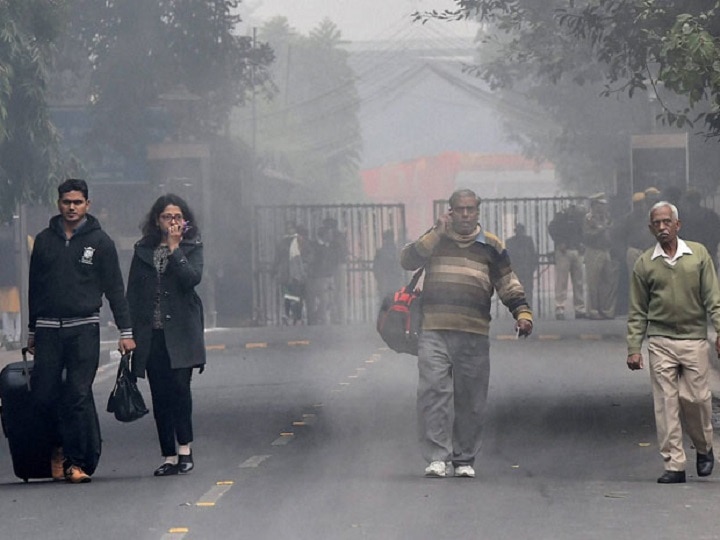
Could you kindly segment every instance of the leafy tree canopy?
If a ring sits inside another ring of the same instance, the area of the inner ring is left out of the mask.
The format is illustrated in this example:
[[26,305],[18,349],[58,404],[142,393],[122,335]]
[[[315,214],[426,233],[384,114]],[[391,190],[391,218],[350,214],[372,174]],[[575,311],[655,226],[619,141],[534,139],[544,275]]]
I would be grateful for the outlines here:
[[346,201],[359,195],[358,171],[362,144],[358,117],[359,103],[354,74],[348,63],[348,53],[343,49],[341,33],[335,24],[326,19],[307,35],[300,35],[291,28],[285,18],[279,17],[267,22],[260,30],[260,38],[271,44],[277,55],[277,61],[273,67],[273,79],[276,85],[276,95],[270,100],[258,103],[257,112],[257,151],[263,167],[277,172],[284,176],[301,182],[328,201]]
[[251,37],[238,35],[239,17],[235,14],[240,0],[159,0],[155,2],[140,0],[107,1],[91,0],[71,0],[71,14],[65,50],[90,60],[90,97],[96,117],[95,132],[100,139],[125,156],[143,152],[148,108],[158,104],[160,100],[192,102],[192,121],[182,127],[185,137],[208,140],[223,130],[232,107],[244,103],[253,87],[267,82],[266,68],[273,60],[272,50],[265,44],[254,45]]
[[2,0],[0,4],[0,219],[6,220],[11,217],[17,203],[47,201],[50,196],[60,164],[57,155],[57,137],[49,120],[45,102],[47,71],[52,45],[59,35],[63,12],[61,3],[48,0]]
[[[445,20],[476,19],[512,36],[541,31],[590,46],[594,59],[602,64],[602,72],[607,79],[605,96],[622,90],[632,97],[638,90],[655,92],[664,108],[664,119],[668,124],[680,127],[701,122],[709,136],[720,137],[720,43],[715,36],[720,35],[720,2],[703,0],[569,0],[554,2],[551,8],[545,4],[528,0],[455,0],[456,9],[415,14],[416,19],[436,18]],[[568,57],[548,57],[548,51],[541,48],[512,48],[519,43],[511,37],[508,50],[530,65],[535,65],[535,74],[556,79],[567,70]],[[663,89],[685,97],[685,105],[675,107],[667,103]],[[500,86],[509,84],[513,74],[502,78],[487,71],[486,76]]]

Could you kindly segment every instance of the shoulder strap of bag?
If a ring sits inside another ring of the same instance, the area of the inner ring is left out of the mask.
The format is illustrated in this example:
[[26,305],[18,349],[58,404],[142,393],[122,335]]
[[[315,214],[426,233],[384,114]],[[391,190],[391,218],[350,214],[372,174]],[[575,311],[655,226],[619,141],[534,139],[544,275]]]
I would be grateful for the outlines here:
[[409,283],[406,287],[406,290],[410,291],[414,291],[416,287],[418,282],[424,271],[424,266],[418,270],[414,273]]

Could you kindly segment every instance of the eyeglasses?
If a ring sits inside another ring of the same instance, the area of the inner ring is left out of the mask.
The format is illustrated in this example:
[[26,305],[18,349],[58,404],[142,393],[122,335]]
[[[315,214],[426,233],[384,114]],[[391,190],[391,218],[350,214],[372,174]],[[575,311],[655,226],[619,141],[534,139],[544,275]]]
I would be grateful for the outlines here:
[[164,221],[182,221],[183,219],[183,215],[181,214],[162,214],[158,217]]
[[470,214],[478,213],[480,209],[476,206],[455,206],[457,207],[452,207],[451,210],[454,213],[461,214],[465,213]]

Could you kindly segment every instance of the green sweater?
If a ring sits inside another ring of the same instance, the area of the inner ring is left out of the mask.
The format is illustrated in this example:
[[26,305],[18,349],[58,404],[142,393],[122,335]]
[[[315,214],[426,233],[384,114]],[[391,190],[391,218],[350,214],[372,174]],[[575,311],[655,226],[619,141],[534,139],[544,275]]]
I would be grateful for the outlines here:
[[712,260],[706,248],[701,243],[685,241],[693,253],[682,255],[672,267],[661,257],[651,260],[654,247],[643,252],[634,267],[630,284],[630,301],[627,328],[627,338],[628,354],[640,353],[644,335],[666,337],[676,339],[707,339],[707,320],[708,314],[715,329],[720,334],[720,289]]
[[465,247],[431,229],[415,242],[405,246],[401,253],[401,265],[407,270],[414,270],[425,265],[422,301],[424,330],[456,330],[485,335],[489,333],[491,302],[494,291],[498,292],[499,298],[516,319],[526,319],[532,321],[532,313],[527,303],[522,286],[511,268],[508,254],[498,237],[482,231],[475,240]]

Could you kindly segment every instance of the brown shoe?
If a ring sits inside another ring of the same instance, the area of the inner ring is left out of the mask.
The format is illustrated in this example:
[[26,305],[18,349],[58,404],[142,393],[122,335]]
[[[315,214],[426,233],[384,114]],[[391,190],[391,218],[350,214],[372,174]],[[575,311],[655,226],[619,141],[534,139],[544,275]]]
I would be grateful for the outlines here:
[[87,483],[91,482],[91,477],[87,474],[78,466],[72,465],[65,472],[65,478],[68,482],[76,484],[81,483]]
[[53,481],[60,481],[65,479],[65,475],[63,466],[64,462],[64,458],[63,451],[61,447],[57,447],[53,449],[51,457],[51,473]]

